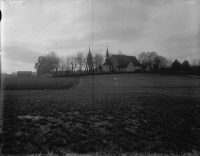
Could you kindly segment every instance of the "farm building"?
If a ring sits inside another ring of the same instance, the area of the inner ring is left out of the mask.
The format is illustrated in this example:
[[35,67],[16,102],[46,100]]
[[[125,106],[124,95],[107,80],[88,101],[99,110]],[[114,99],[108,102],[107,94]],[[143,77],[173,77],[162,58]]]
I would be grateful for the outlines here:
[[32,75],[32,71],[17,71],[17,75],[20,76],[31,76]]
[[140,70],[142,69],[142,65],[139,62],[135,56],[118,55],[115,55],[109,56],[108,49],[107,47],[106,58],[106,60],[104,64],[103,65],[103,71],[109,72],[110,71],[126,71],[128,72],[133,71]]
[[37,76],[37,72],[32,72],[32,76]]

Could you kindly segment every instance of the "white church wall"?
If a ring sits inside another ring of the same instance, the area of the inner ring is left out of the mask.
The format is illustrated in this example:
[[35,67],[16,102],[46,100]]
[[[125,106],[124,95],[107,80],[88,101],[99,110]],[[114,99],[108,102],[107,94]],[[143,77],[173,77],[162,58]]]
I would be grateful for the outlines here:
[[135,68],[132,62],[133,61],[130,61],[127,67],[127,71],[135,71]]
[[118,63],[114,57],[109,58],[111,59],[111,62],[113,66],[113,70],[117,70],[116,67],[118,64]]

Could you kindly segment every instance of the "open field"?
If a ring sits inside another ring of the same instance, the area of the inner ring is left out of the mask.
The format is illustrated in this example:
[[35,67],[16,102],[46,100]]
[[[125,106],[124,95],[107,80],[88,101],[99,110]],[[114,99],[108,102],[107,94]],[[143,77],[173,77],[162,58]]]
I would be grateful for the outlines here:
[[4,119],[3,128],[3,154],[37,153],[53,151],[55,153],[116,153],[130,153],[135,152],[140,153],[173,153],[177,154],[195,151],[200,152],[200,77],[196,76],[168,76],[144,74],[124,74],[122,75],[115,75],[85,76],[80,78],[79,83],[74,89],[62,90],[53,89],[49,90],[36,90],[32,89],[28,90],[4,90],[4,99],[3,115]]
[[75,83],[78,78],[74,77],[68,78],[60,78],[42,77],[33,76],[29,76],[27,77],[4,77],[3,85],[3,89],[6,90],[41,90],[58,89],[69,89]]

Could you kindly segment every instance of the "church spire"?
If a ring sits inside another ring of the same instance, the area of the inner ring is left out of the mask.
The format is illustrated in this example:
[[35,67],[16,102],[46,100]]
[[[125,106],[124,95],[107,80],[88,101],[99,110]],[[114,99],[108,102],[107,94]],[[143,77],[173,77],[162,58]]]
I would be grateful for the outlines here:
[[106,58],[110,57],[109,56],[108,47],[108,43],[107,45]]
[[89,53],[91,53],[90,49],[90,45],[89,48]]
[[87,56],[87,63],[89,67],[89,71],[90,73],[93,69],[92,55],[90,49],[90,45],[89,48],[89,52]]

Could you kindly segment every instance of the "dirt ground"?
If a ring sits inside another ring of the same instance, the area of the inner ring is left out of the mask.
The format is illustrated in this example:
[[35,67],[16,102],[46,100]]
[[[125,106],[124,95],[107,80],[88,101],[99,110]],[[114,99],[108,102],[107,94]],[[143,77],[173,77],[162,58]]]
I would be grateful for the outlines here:
[[63,89],[37,90],[4,90],[4,96],[3,100],[4,104],[3,111],[4,122],[3,123],[3,148],[2,150],[4,154],[48,153],[50,151],[60,154],[67,153],[125,153],[129,152],[162,153],[168,154],[173,153],[185,153],[195,151],[200,151],[200,77],[196,76],[182,76],[162,75],[140,74],[123,74],[121,75],[109,75],[87,76],[80,77],[79,82],[74,89]]

